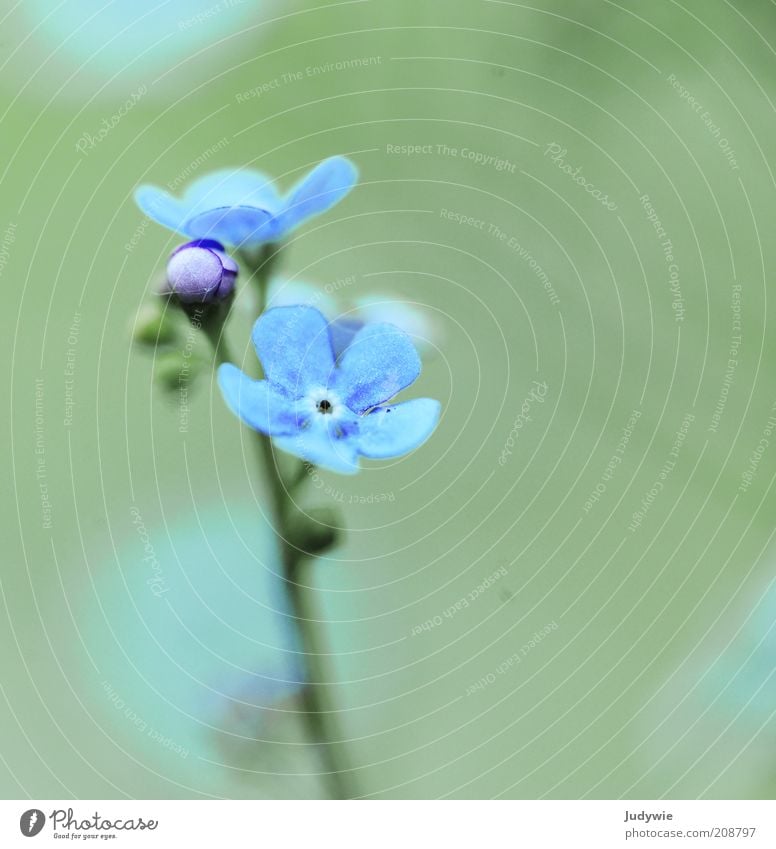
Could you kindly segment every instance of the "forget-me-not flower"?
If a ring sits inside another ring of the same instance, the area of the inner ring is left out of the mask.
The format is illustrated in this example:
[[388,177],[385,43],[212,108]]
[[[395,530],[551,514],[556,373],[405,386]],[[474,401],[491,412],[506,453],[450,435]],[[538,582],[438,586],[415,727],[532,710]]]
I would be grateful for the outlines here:
[[322,467],[346,474],[357,473],[359,455],[370,458],[389,458],[402,455],[421,445],[433,431],[439,418],[440,403],[426,397],[395,404],[387,404],[397,393],[411,384],[420,374],[420,359],[409,337],[396,327],[382,323],[369,324],[360,329],[339,359],[335,357],[329,323],[317,309],[299,305],[269,309],[256,321],[252,338],[267,379],[254,381],[232,364],[221,365],[218,375],[220,387],[230,409],[252,428],[272,437],[277,447]]
[[264,174],[248,169],[215,171],[194,181],[179,200],[162,189],[148,185],[140,186],[135,193],[135,200],[142,211],[158,223],[194,239],[214,239],[233,246],[252,246],[279,240],[306,220],[331,208],[351,190],[357,179],[357,169],[347,158],[338,156],[327,159],[316,167],[285,195],[281,197],[272,181]]

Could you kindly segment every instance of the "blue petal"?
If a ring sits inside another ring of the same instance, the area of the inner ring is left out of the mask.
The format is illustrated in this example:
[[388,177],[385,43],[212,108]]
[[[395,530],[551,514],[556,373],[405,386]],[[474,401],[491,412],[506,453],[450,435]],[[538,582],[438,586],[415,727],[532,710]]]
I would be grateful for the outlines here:
[[218,382],[225,400],[231,411],[252,428],[268,435],[286,436],[295,433],[297,429],[296,411],[292,402],[273,391],[267,381],[254,381],[232,364],[222,364],[218,370]]
[[140,186],[135,193],[135,200],[143,212],[162,225],[193,238],[212,238],[235,245],[273,240],[276,229],[274,217],[282,205],[274,185],[265,175],[257,171],[222,169],[201,177],[190,185],[179,200],[164,190],[148,185]]
[[342,399],[353,412],[361,413],[388,400],[414,381],[420,373],[421,365],[418,355],[409,337],[393,325],[379,323],[367,325],[357,333],[343,354],[336,378],[335,388]]
[[180,233],[184,233],[184,226],[188,213],[188,205],[176,199],[166,192],[151,185],[142,185],[135,190],[134,197],[135,201],[139,207],[147,216],[161,225]]
[[361,454],[367,457],[381,459],[400,456],[420,446],[431,434],[438,423],[441,406],[437,400],[421,398],[386,407],[380,407],[361,419],[358,449]]
[[436,352],[441,333],[437,321],[428,310],[418,303],[404,301],[394,296],[383,294],[358,297],[355,302],[359,312],[366,323],[382,321],[396,326],[410,335],[416,348],[423,359]]
[[299,398],[310,388],[327,386],[334,368],[334,358],[326,319],[319,311],[309,306],[298,305],[269,309],[255,323],[252,336],[255,347],[264,369],[266,378],[282,393],[292,398]]
[[187,187],[184,194],[184,202],[195,212],[200,212],[221,207],[244,206],[253,206],[266,209],[274,214],[279,211],[281,204],[276,190],[271,180],[260,172],[247,169],[243,170],[221,169],[200,177]]
[[248,206],[217,207],[191,216],[183,224],[185,234],[193,238],[201,238],[215,239],[231,245],[240,246],[271,240],[272,213],[266,209]]
[[357,180],[358,172],[354,164],[344,157],[337,156],[328,159],[321,163],[292,189],[286,198],[277,221],[277,236],[280,237],[310,217],[328,210],[350,192]]
[[[354,474],[358,472],[357,441],[357,432],[351,423],[329,422],[327,416],[314,415],[308,428],[299,430],[294,436],[275,439],[274,443],[278,448],[301,458],[314,465],[329,469],[342,474]],[[339,430],[343,426],[348,430],[345,434]]]

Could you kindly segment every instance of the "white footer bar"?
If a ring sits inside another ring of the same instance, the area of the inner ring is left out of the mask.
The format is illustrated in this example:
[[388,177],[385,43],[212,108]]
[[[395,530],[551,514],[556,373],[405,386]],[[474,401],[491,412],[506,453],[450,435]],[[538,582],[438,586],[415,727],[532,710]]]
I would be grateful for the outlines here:
[[626,847],[680,847],[776,848],[776,803],[765,801],[370,801],[330,802],[266,801],[21,801],[0,801],[0,847],[103,845],[122,847],[239,847],[326,849],[426,849],[470,849],[481,846],[490,849],[558,849]]

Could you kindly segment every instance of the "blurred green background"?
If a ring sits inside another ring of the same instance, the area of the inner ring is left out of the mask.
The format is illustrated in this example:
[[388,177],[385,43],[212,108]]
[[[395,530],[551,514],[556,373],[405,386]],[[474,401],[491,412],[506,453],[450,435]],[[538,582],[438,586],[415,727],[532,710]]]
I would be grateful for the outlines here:
[[[335,554],[310,571],[342,750],[356,795],[375,797],[770,797],[776,789],[773,554],[774,408],[771,273],[773,262],[776,18],[767,2],[503,2],[444,0],[264,4],[247,0],[117,4],[67,0],[58,6],[33,1],[4,9],[0,48],[0,282],[11,303],[2,313],[10,423],[3,505],[0,788],[6,798],[320,796],[316,759],[293,721],[294,702],[273,702],[273,681],[292,652],[250,436],[228,412],[208,375],[195,387],[185,434],[178,402],[153,385],[154,356],[131,345],[131,326],[178,238],[142,217],[130,195],[143,181],[180,188],[211,168],[247,165],[275,175],[284,189],[325,156],[347,154],[360,166],[360,185],[342,204],[294,234],[280,261],[282,276],[326,285],[352,276],[342,300],[387,291],[423,307],[436,323],[438,349],[410,394],[441,398],[445,413],[436,435],[412,456],[344,478],[327,472],[307,487],[305,505],[338,503],[350,532]],[[256,307],[242,288],[227,335],[242,361]],[[530,421],[515,423],[535,381],[547,382],[545,401],[528,402]]]

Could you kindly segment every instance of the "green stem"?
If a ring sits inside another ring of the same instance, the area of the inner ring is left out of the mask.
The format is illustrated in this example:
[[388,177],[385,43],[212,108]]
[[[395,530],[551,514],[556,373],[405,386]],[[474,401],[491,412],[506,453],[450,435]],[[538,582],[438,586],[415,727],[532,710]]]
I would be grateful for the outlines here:
[[307,613],[307,600],[310,594],[299,580],[302,559],[298,558],[286,564],[288,580],[288,595],[300,635],[307,673],[307,680],[301,692],[302,704],[312,738],[319,745],[330,797],[334,799],[354,798],[348,786],[348,772],[341,762],[341,744],[331,739],[331,711],[326,709],[320,690],[327,685],[321,662],[321,654],[317,650],[313,622]]
[[[308,611],[308,592],[299,579],[304,554],[289,541],[288,524],[290,508],[294,507],[290,497],[307,475],[307,465],[301,461],[287,487],[275,458],[270,437],[257,431],[256,436],[270,490],[274,529],[279,541],[283,573],[286,584],[291,614],[300,637],[300,652],[305,673],[301,692],[302,710],[309,736],[320,752],[324,769],[322,774],[328,789],[328,795],[334,799],[352,798],[346,782],[346,768],[340,762],[341,745],[331,739],[329,716],[334,712],[326,708],[322,693],[327,681],[321,662],[322,654],[317,646],[315,621]],[[216,363],[234,362],[223,334],[225,310],[219,320],[202,322],[202,330],[212,344]],[[259,290],[260,313],[265,308],[268,264],[264,262],[255,272],[254,276]]]

